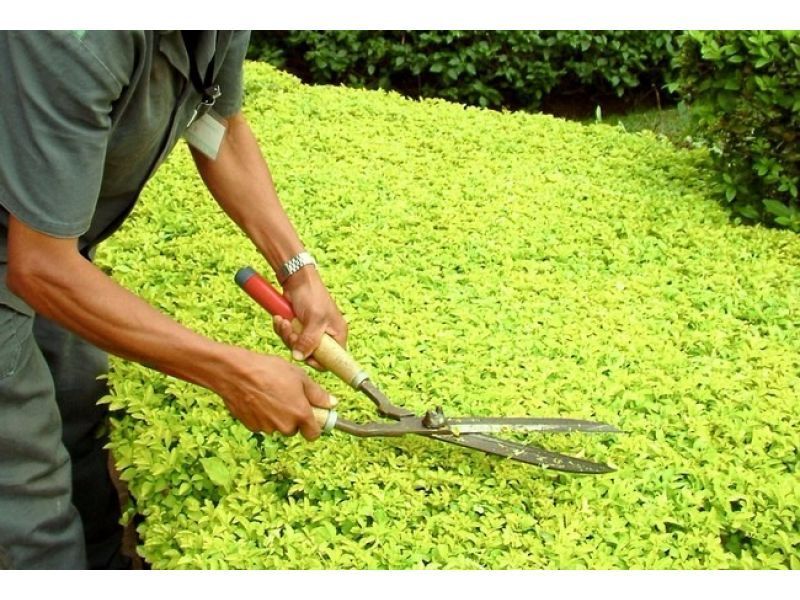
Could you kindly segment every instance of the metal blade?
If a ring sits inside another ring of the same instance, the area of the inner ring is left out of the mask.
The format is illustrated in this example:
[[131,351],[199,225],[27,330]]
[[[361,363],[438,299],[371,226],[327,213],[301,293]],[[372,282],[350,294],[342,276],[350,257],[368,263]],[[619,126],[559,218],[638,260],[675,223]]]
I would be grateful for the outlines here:
[[538,447],[520,444],[479,434],[456,436],[435,434],[427,437],[492,454],[506,457],[510,459],[555,470],[574,473],[591,474],[602,474],[612,472],[616,470],[606,465],[549,451]]
[[546,433],[551,432],[621,433],[619,429],[609,424],[584,420],[561,418],[528,418],[524,417],[500,418],[471,418],[448,418],[445,427],[455,433],[495,433],[514,430],[519,431],[530,431]]
[[477,433],[497,433],[505,431],[525,431],[545,433],[563,433],[574,432],[597,433],[620,433],[616,427],[603,423],[571,419],[549,418],[464,418],[448,419],[439,427],[428,427],[422,418],[411,415],[394,422],[375,422],[359,424],[340,418],[336,424],[336,428],[350,434],[361,437],[396,436],[415,434],[428,436],[441,435],[451,435],[456,436]]

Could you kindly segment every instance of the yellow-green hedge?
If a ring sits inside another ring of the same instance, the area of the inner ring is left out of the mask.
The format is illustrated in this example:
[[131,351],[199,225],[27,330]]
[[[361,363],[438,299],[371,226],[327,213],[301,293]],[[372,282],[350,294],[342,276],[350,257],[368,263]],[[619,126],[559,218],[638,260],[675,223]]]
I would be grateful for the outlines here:
[[[418,438],[360,440],[337,432],[311,445],[300,438],[254,435],[232,419],[214,394],[119,359],[113,363],[111,405],[127,411],[114,429],[112,447],[142,517],[140,553],[157,568],[798,568],[800,547],[798,440],[800,418],[800,237],[785,231],[735,227],[707,193],[701,154],[680,150],[650,134],[629,134],[606,125],[586,126],[540,115],[504,114],[436,101],[412,102],[394,94],[308,86],[263,64],[248,64],[246,111],[268,157],[280,195],[351,326],[351,351],[395,401],[417,411],[442,403],[450,414],[569,416],[609,421],[629,432],[621,436],[524,438],[618,466],[611,476],[568,476]],[[248,263],[268,271],[256,252],[213,203],[181,148],[152,182],[126,228],[103,247],[99,258],[116,279],[189,326],[218,339],[288,356],[271,332],[270,319],[232,283],[235,269]],[[327,374],[314,376],[340,398],[340,413],[354,421],[375,418],[372,405]]]

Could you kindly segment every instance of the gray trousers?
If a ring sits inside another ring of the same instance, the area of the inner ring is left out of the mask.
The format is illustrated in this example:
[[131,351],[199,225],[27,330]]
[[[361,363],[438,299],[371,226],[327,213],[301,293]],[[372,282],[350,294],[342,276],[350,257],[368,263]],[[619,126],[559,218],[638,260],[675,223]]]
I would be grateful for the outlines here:
[[106,392],[105,381],[97,377],[106,374],[108,363],[105,353],[42,316],[28,317],[0,303],[0,568],[43,569],[124,568],[126,564],[120,553],[122,530],[118,522],[120,513],[116,492],[108,476],[105,427],[106,409],[95,404]]

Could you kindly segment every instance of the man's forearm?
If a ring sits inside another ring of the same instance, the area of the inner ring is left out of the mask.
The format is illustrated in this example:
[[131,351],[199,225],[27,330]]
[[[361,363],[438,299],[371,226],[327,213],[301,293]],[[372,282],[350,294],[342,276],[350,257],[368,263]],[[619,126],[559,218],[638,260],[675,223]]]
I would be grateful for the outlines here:
[[21,297],[39,313],[57,322],[106,351],[145,364],[163,372],[209,388],[214,382],[227,355],[225,346],[190,331],[123,288],[76,252],[59,258],[58,262],[30,262],[10,274],[8,283],[13,292]]
[[[229,119],[227,132],[216,160],[212,162],[196,150],[192,151],[200,174],[217,201],[254,243],[277,273],[285,262],[300,253],[304,248],[278,199],[269,170],[250,127],[240,114]],[[347,325],[341,313],[325,287],[316,269],[301,269],[281,282],[283,294],[292,305],[297,317],[304,326],[300,335],[276,322],[276,331],[291,350],[295,360],[307,360],[313,367],[322,368],[311,356],[320,343],[324,333],[331,335],[340,345],[345,346],[347,338]]]
[[256,140],[246,121],[240,114],[229,119],[228,128],[217,159],[212,161],[192,148],[192,152],[199,171],[208,188],[219,204],[249,237],[271,265],[275,271],[287,260],[301,251],[303,246],[278,199],[271,176]]

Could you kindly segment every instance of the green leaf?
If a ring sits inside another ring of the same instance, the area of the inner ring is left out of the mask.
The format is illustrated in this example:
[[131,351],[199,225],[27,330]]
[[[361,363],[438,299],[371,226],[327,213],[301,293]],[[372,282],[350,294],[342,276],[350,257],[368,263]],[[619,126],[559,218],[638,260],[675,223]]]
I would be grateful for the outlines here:
[[224,461],[217,457],[200,458],[201,465],[211,481],[216,485],[226,488],[228,488],[231,482],[231,475]]
[[793,213],[791,208],[776,200],[769,199],[764,201],[764,205],[768,212],[773,215],[786,218],[790,217]]
[[751,205],[744,205],[742,206],[737,206],[736,209],[738,213],[747,218],[752,220],[756,220],[759,218],[759,214],[757,210]]

